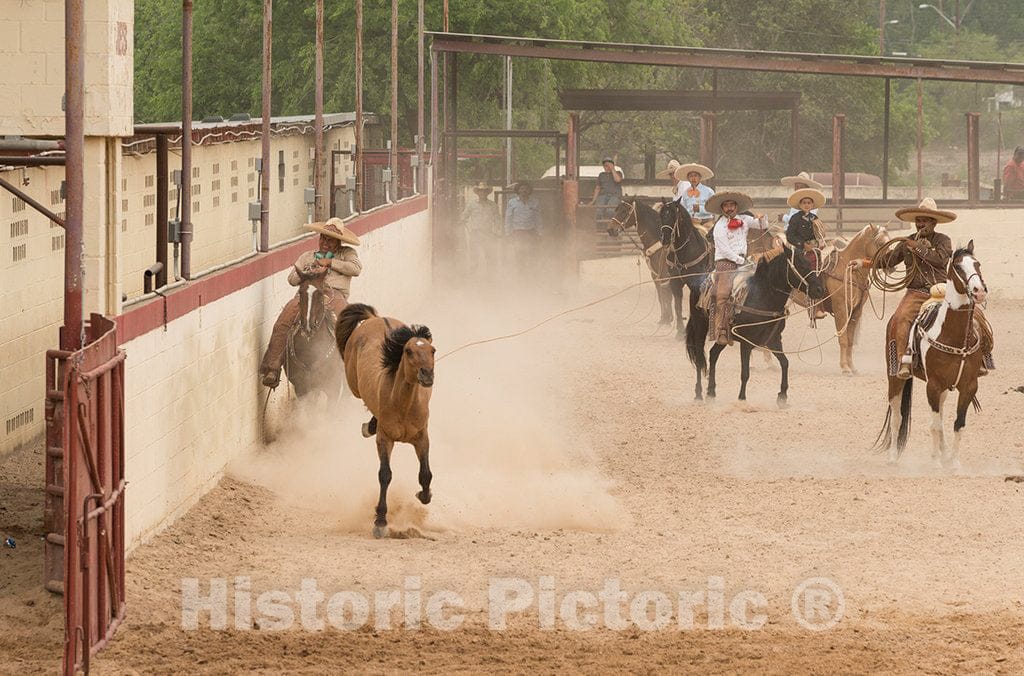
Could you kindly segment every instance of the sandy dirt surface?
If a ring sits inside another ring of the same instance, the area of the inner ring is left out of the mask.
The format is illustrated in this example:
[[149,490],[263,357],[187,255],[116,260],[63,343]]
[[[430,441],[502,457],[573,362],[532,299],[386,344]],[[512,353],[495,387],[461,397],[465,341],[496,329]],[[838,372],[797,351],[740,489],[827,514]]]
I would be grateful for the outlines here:
[[[1018,535],[1024,485],[1004,479],[1024,473],[1024,437],[1017,428],[1024,405],[1024,348],[1014,337],[1024,330],[1024,288],[1012,280],[1021,247],[1008,235],[994,235],[985,217],[948,230],[958,240],[973,234],[993,293],[988,314],[995,328],[997,369],[981,382],[982,414],[970,413],[959,475],[931,468],[927,406],[918,387],[910,446],[896,467],[869,449],[885,414],[881,324],[869,311],[856,354],[860,375],[842,376],[835,341],[792,358],[789,408],[777,408],[778,367],[755,354],[748,402],[738,402],[738,348],[723,353],[716,402],[693,402],[693,372],[673,334],[657,327],[652,288],[633,289],[515,339],[466,349],[438,362],[431,423],[434,502],[426,507],[415,501],[416,460],[409,446],[396,449],[390,501],[393,538],[375,541],[370,534],[377,490],[375,444],[358,436],[366,414],[350,397],[332,411],[308,411],[273,402],[270,423],[285,428],[278,442],[231,466],[229,476],[190,513],[134,552],[128,566],[128,620],[94,665],[99,673],[286,671],[660,671],[685,667],[714,672],[754,669],[762,672],[969,671],[1020,673],[1024,667],[1024,544]],[[441,292],[428,307],[380,310],[433,328],[439,355],[468,341],[516,331],[571,306],[611,294],[646,276],[631,259],[585,264],[578,288],[549,287],[530,294]],[[0,671],[56,667],[52,627],[40,619],[40,627],[17,629],[4,648]],[[198,613],[198,629],[183,628],[183,597],[194,584],[204,597],[219,580],[226,586],[226,630],[213,627],[209,613]],[[495,594],[512,578],[531,590],[536,602],[495,629]],[[577,631],[573,612],[613,582],[626,599],[596,608],[596,629]],[[829,340],[830,329],[808,330],[805,314],[791,317],[783,341],[790,350]],[[441,617],[403,608],[443,591],[459,596]],[[297,593],[305,579],[327,598],[349,600],[348,606],[316,602],[307,618]],[[393,613],[375,605],[381,592],[400,599]],[[610,605],[622,613],[625,627],[607,620]],[[454,631],[437,627],[455,614],[463,619]],[[368,620],[360,623],[359,599],[368,599]],[[402,619],[421,618],[422,628],[407,626]]]

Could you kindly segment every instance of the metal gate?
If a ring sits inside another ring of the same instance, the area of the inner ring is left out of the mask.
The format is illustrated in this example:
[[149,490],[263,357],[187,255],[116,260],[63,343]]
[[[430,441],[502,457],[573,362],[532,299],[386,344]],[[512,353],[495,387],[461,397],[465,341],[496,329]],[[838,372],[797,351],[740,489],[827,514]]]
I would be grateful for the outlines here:
[[77,352],[47,351],[47,449],[45,518],[47,527],[45,569],[47,589],[64,592],[65,621],[64,673],[88,672],[90,657],[103,648],[125,615],[124,524],[124,352],[118,349],[114,322],[94,313],[87,326],[87,345]]

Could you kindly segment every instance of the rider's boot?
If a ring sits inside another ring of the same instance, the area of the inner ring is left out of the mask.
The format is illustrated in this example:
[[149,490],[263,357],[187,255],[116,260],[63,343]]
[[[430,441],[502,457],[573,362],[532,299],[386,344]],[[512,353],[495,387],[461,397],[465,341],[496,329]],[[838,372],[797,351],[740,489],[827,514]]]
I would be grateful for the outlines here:
[[908,380],[912,378],[912,356],[906,353],[902,358],[896,376],[899,380]]

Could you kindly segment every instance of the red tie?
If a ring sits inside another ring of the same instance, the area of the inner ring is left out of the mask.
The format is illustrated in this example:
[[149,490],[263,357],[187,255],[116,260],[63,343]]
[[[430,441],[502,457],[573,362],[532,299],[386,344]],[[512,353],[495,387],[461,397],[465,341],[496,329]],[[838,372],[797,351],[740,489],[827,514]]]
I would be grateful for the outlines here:
[[742,227],[743,223],[740,219],[732,218],[727,225],[728,229],[732,230],[737,229]]

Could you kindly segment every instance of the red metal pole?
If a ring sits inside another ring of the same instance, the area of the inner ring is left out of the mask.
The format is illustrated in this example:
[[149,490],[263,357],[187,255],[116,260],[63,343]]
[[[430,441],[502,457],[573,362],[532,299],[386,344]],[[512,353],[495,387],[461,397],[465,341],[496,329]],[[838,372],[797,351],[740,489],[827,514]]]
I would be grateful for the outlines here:
[[577,148],[579,117],[577,113],[570,113],[567,129],[566,170],[566,179],[578,179],[577,154]]
[[65,17],[66,39],[65,43],[66,119],[65,142],[66,156],[66,212],[64,298],[64,328],[61,337],[61,349],[77,352],[84,344],[82,269],[83,255],[84,181],[84,15],[83,0],[66,0],[65,5]]
[[976,112],[966,113],[967,121],[968,189],[968,202],[973,204],[979,201],[980,197],[980,146],[979,142],[980,114]]
[[392,0],[391,29],[391,123],[390,135],[391,139],[391,149],[389,162],[391,170],[391,195],[392,201],[397,201],[400,197],[398,190],[399,186],[398,176],[399,172],[398,157],[398,0]]
[[191,253],[192,231],[191,215],[192,139],[192,16],[193,4],[192,0],[183,0],[182,69],[182,125],[181,148],[181,214],[180,233],[181,255],[181,276],[186,280],[191,279]]
[[325,220],[325,203],[323,191],[324,153],[323,93],[324,85],[323,63],[324,37],[324,0],[316,0],[315,77],[315,96],[314,100],[315,114],[314,184],[314,220],[321,222]]
[[842,206],[845,200],[844,134],[845,122],[845,114],[836,114],[833,118],[833,152],[832,175],[832,195],[833,203],[836,209],[836,226],[838,230],[842,231],[843,221]]
[[156,274],[156,289],[167,285],[168,267],[168,251],[169,179],[169,145],[167,135],[159,134],[155,136],[156,148],[156,261],[161,263],[164,267]]
[[264,0],[263,23],[262,98],[261,121],[262,125],[261,146],[261,218],[260,222],[259,251],[264,252],[269,251],[270,184],[271,176],[271,123],[272,107],[271,103],[272,25],[272,0]]
[[424,84],[425,75],[424,52],[424,0],[418,0],[418,81],[417,104],[417,146],[416,150],[418,161],[416,191],[420,193],[425,191],[426,168],[424,163],[425,131],[425,118],[424,107],[425,103]]
[[355,37],[356,60],[355,65],[355,133],[355,161],[356,191],[355,204],[357,213],[363,211],[363,120],[363,39],[363,9],[362,0],[356,0],[355,9],[356,28]]
[[917,131],[916,142],[917,164],[917,199],[919,203],[923,197],[923,92],[922,81],[919,77],[917,80]]

